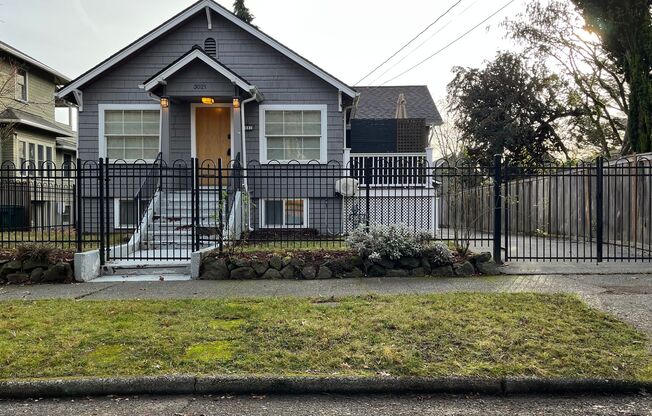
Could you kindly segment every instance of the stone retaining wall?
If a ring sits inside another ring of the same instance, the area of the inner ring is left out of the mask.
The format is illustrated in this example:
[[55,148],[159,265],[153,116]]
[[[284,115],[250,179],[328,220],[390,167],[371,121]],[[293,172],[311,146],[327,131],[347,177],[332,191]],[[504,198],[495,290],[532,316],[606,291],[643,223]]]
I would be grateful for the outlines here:
[[0,260],[0,284],[53,283],[69,283],[73,281],[73,267],[71,263],[62,261],[52,262],[45,260],[28,258],[24,260]]
[[426,255],[418,257],[405,257],[398,260],[382,259],[371,261],[352,254],[341,254],[328,258],[315,260],[301,251],[283,256],[275,254],[251,256],[237,255],[209,255],[202,259],[199,278],[203,280],[242,280],[265,279],[302,279],[306,280],[340,278],[379,277],[461,276],[469,276],[477,274],[497,275],[501,273],[492,261],[490,252],[473,255],[454,264],[437,264]]

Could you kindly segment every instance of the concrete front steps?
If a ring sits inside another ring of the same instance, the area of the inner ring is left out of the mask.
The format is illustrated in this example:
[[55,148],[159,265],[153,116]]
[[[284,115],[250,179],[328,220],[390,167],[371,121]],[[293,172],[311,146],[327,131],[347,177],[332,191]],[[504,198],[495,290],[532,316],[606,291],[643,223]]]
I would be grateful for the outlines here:
[[92,280],[92,282],[130,282],[165,281],[186,281],[191,279],[190,260],[180,260],[170,261],[121,260],[110,262],[101,267],[100,276]]

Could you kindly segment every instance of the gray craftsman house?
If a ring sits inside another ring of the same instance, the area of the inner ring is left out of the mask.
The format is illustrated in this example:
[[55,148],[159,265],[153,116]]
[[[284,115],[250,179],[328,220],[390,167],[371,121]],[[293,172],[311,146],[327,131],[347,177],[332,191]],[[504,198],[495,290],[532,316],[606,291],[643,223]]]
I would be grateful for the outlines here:
[[[152,164],[161,159],[168,164],[211,161],[213,167],[220,159],[224,166],[237,160],[245,169],[252,163],[262,166],[292,163],[297,166],[334,165],[345,167],[356,157],[346,140],[351,138],[351,119],[359,92],[253,26],[242,21],[228,10],[211,0],[200,0],[180,13],[61,88],[58,97],[79,107],[78,157],[83,161],[96,161],[101,158],[128,164]],[[305,197],[279,192],[277,181],[273,196],[270,185],[258,178],[247,183],[254,202],[248,228],[313,228],[318,232],[335,234],[342,231],[342,215],[326,220],[321,213],[345,206],[336,196],[332,182],[326,186],[303,183]],[[111,219],[106,231],[138,229],[130,241],[135,250],[162,249],[165,244],[193,247],[178,230],[188,230],[183,224],[170,227],[160,224],[152,226],[161,216],[161,207],[179,206],[179,211],[191,209],[172,193],[146,192],[147,181],[111,187],[113,202],[104,213]],[[408,154],[426,160],[427,127],[441,120],[433,105],[434,113],[416,123],[417,137]],[[386,158],[405,158],[397,147],[393,152],[379,151]],[[198,184],[205,188],[212,183],[199,179]],[[392,102],[384,105],[396,108],[396,98]],[[184,220],[180,214],[167,217]],[[203,224],[211,223],[206,213]]]

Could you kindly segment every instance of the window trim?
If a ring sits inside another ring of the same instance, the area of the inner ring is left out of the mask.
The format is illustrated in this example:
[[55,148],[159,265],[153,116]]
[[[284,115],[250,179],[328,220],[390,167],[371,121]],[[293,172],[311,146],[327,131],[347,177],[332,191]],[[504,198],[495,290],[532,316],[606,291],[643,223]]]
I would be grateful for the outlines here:
[[[275,229],[298,229],[309,228],[309,198],[261,198],[260,221],[260,228]],[[303,201],[303,225],[287,225],[287,216],[286,205],[287,201],[299,201]],[[282,225],[271,225],[267,224],[265,218],[267,203],[269,201],[282,201]]]
[[[322,164],[328,163],[328,150],[327,146],[328,142],[328,127],[327,123],[328,117],[328,106],[325,104],[263,104],[259,106],[259,138],[260,162],[264,164],[270,163],[267,154],[267,138],[265,129],[266,125],[265,121],[266,111],[321,111],[320,158],[316,161]],[[302,164],[307,164],[313,160],[296,160]],[[291,161],[290,160],[277,160],[283,164]]]
[[[16,68],[15,80],[15,84],[14,99],[20,102],[24,103],[28,103],[29,101],[29,73],[27,69],[23,68]],[[18,71],[21,71],[20,70],[24,71],[25,75],[24,74],[25,82],[25,99],[19,98],[17,98],[18,86]]]
[[[98,104],[98,133],[99,143],[98,154],[100,158],[107,158],[108,151],[105,133],[105,111],[122,110],[157,110],[159,114],[159,144],[158,149],[160,154],[161,149],[162,131],[162,117],[160,104]],[[124,159],[125,162],[130,163],[140,162],[143,163],[153,163],[155,159]]]

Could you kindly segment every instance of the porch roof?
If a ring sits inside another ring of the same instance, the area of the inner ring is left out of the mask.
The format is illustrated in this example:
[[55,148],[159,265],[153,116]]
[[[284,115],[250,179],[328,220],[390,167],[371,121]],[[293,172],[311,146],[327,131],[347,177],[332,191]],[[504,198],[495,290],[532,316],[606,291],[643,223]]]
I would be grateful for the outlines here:
[[201,47],[196,46],[186,53],[141,84],[140,87],[149,93],[158,86],[166,83],[169,78],[197,60],[202,61],[236,86],[247,92],[259,102],[263,100],[263,96],[255,85],[251,84],[242,77],[214,58],[205,53]]

